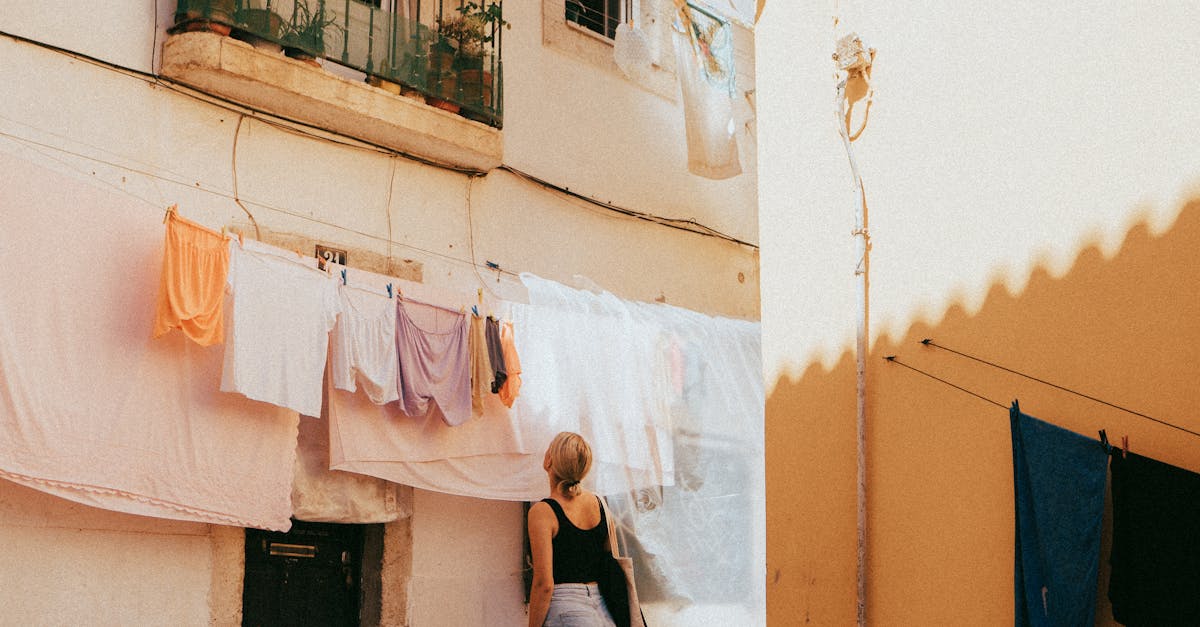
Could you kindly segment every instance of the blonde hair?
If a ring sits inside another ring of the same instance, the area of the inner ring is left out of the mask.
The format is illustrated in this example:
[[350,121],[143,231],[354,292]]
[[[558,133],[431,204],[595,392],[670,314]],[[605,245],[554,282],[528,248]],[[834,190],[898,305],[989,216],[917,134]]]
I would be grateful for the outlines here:
[[556,482],[556,487],[565,495],[573,497],[579,494],[581,490],[580,483],[589,471],[592,463],[592,451],[585,439],[578,434],[570,432],[559,432],[552,441],[547,450],[547,456],[549,463],[549,471]]

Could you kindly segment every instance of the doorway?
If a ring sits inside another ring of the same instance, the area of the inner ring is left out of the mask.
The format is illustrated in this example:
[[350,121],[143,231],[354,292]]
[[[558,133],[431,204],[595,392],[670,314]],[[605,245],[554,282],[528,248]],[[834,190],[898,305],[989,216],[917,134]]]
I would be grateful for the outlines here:
[[334,627],[359,625],[365,529],[367,525],[316,523],[293,520],[292,529],[287,533],[247,529],[245,544],[245,577],[243,589],[243,627],[263,627],[316,625]]

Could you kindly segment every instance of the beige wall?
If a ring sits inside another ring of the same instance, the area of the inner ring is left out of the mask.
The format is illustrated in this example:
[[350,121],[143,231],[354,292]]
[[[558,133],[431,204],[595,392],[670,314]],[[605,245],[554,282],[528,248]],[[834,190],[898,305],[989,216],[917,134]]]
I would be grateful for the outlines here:
[[[0,137],[0,149],[71,175],[81,185],[97,185],[138,198],[147,220],[158,220],[164,207],[177,203],[184,215],[212,227],[232,226],[254,234],[250,219],[232,199],[234,188],[270,243],[328,244],[350,250],[350,266],[387,271],[420,278],[434,289],[472,299],[481,279],[468,260],[494,261],[510,272],[529,272],[574,285],[577,274],[627,299],[658,300],[712,314],[754,319],[758,314],[758,258],[756,249],[631,219],[570,199],[498,170],[469,184],[465,176],[300,134],[239,114],[161,84],[0,36],[1,132],[25,141]],[[536,3],[510,2],[505,40],[506,77],[505,162],[597,199],[652,213],[698,220],[743,239],[756,240],[755,144],[749,130],[743,132],[744,175],[721,183],[686,174],[680,104],[542,47]],[[0,531],[19,546],[0,561],[0,598],[19,624],[29,618],[107,624],[236,624],[240,620],[241,536],[232,530],[132,520],[127,516],[88,514],[67,525],[32,525],[0,518]],[[384,617],[395,622],[405,615],[419,625],[458,624],[443,612],[452,607],[459,618],[489,617],[489,624],[523,624],[524,610],[518,574],[521,526],[520,505],[419,493],[410,527],[390,527],[384,577],[403,586],[411,560],[411,581],[406,593],[384,598]],[[46,12],[39,1],[17,0],[0,12],[0,29],[147,72],[175,3],[117,3],[99,19],[91,11]],[[480,270],[485,284],[501,298],[522,299],[523,291],[513,276]],[[61,502],[32,493],[18,497],[16,508],[46,518]],[[407,558],[396,554],[395,542],[407,542],[409,532],[414,548]],[[466,569],[447,557],[472,561]]]
[[[856,30],[878,53],[874,71],[876,95],[868,129],[855,147],[866,185],[871,227],[871,349],[868,366],[868,621],[880,625],[1012,624],[1013,515],[1010,443],[1006,410],[882,359],[886,354],[1004,405],[1019,397],[1024,412],[1091,437],[1129,435],[1134,451],[1200,472],[1194,437],[918,343],[925,338],[1197,431],[1190,347],[1200,338],[1199,264],[1191,252],[1200,242],[1200,157],[1191,138],[1200,132],[1200,93],[1185,86],[1197,83],[1194,6],[1185,3],[1132,7],[891,4],[841,2],[812,7],[772,2],[758,25],[764,354],[767,375],[768,621],[850,625],[855,621],[855,431],[853,210],[849,169],[833,120],[833,11],[840,6],[842,32]],[[1109,625],[1112,616],[1101,601],[1097,622]]]
[[146,518],[109,512],[76,504],[0,479],[0,534],[5,549],[0,552],[0,592],[5,611],[0,612],[0,625],[126,625],[134,618],[141,625],[202,625],[210,622],[209,598],[212,565],[210,525]]

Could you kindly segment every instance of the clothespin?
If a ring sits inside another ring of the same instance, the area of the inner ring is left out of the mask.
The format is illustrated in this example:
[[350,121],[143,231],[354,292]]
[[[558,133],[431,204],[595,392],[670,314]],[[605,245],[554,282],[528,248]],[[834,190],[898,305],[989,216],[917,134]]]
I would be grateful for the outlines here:
[[389,299],[393,298],[393,284],[389,283],[387,285],[387,290]]
[[347,271],[344,267],[340,272],[343,285],[347,285]]
[[163,224],[165,224],[170,216],[177,211],[177,204],[173,204],[167,208],[164,214]]
[[1106,453],[1111,455],[1112,451],[1112,448],[1110,444],[1105,429],[1099,429],[1100,442],[1102,447]]
[[1121,445],[1122,453],[1122,458],[1126,458],[1128,451],[1128,436],[1123,434],[1122,439],[1122,447]]
[[239,230],[237,232],[239,244],[240,245],[244,246],[244,235],[243,231]]
[[478,307],[473,305],[472,307],[472,311],[474,315],[474,316],[478,318],[480,316],[479,312]]

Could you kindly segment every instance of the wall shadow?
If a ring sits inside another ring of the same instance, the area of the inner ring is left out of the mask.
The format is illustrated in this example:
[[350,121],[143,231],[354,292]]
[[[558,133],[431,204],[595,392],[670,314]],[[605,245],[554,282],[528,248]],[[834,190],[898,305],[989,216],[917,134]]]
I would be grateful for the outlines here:
[[[1200,339],[1200,262],[1193,251],[1200,247],[1200,199],[1192,199],[1165,233],[1154,236],[1145,222],[1132,226],[1116,254],[1107,259],[1095,244],[1082,249],[1066,274],[1056,278],[1039,266],[1021,292],[1012,295],[1000,280],[992,285],[982,307],[972,315],[956,304],[935,324],[914,324],[902,338],[881,338],[873,348],[868,364],[868,621],[889,626],[942,624],[1011,625],[1013,618],[1012,568],[1013,532],[1011,449],[1006,406],[1016,397],[1027,414],[1094,438],[1103,427],[1113,439],[1128,435],[1131,450],[1200,473],[1200,438],[956,355],[919,344],[923,338],[1178,425],[1200,432],[1200,386],[1195,385],[1195,347]],[[832,370],[811,364],[800,377],[779,379],[766,404],[768,622],[772,624],[848,625],[855,622],[856,517],[855,510],[855,379],[853,354],[846,353]],[[887,355],[1005,406],[998,406],[883,359]],[[1115,624],[1104,600],[1097,611],[1097,625]],[[1107,571],[1101,573],[1101,600],[1105,596]]]

